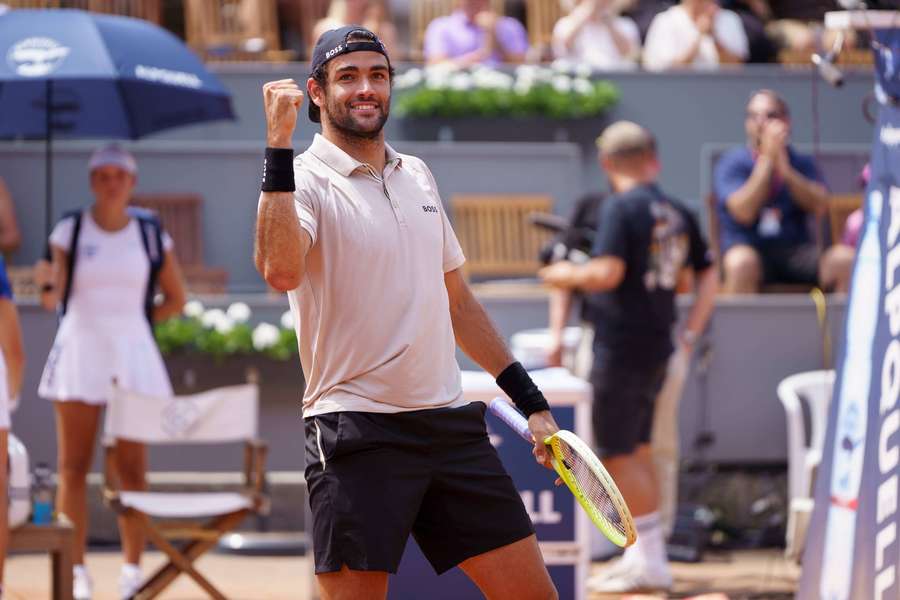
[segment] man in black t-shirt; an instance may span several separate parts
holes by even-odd
[[[679,203],[665,195],[655,184],[660,170],[654,137],[637,124],[621,121],[606,129],[598,141],[601,160],[615,194],[604,200],[591,260],[580,266],[564,260],[540,270],[540,277],[555,287],[592,292],[590,316],[595,329],[594,358],[591,379],[594,389],[593,423],[599,449],[604,458],[604,463],[621,490],[635,518],[638,534],[637,542],[626,550],[622,560],[599,579],[590,581],[592,591],[612,593],[671,586],[672,579],[666,559],[663,530],[658,511],[658,485],[649,444],[655,400],[664,379],[669,355],[673,349],[671,331],[676,319],[675,290],[680,272],[687,266],[696,273],[696,297],[678,340],[688,350],[706,324],[713,307],[718,280],[694,216]]]

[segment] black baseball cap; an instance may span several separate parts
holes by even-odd
[[[374,33],[363,27],[356,25],[351,25],[327,31],[320,36],[313,50],[311,65],[312,74],[325,65],[330,60],[340,55],[360,51],[371,51],[381,53],[387,60],[390,67],[390,60],[384,45]],[[320,122],[320,109],[310,98],[308,110],[310,120],[316,123]]]

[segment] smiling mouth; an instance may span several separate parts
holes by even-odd
[[[360,104],[351,105],[351,110],[359,112],[367,112],[377,110],[378,105],[373,103],[358,103]]]

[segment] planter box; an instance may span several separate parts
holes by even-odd
[[[596,117],[573,119],[554,119],[542,117],[504,118],[472,117],[447,118],[443,117],[404,117],[396,120],[397,133],[401,139],[413,141],[495,141],[530,142],[567,142],[591,145],[609,121],[602,115]]]
[[[285,361],[281,361],[261,356],[235,356],[218,359],[208,355],[193,353],[179,353],[164,357],[167,368],[176,394],[187,394],[219,386],[246,383],[248,371],[254,370],[258,373],[261,397],[265,402],[286,394],[296,401],[302,394],[304,380],[298,357],[293,357]]]

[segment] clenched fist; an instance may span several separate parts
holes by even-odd
[[[267,125],[267,145],[276,148],[288,148],[292,146],[291,137],[296,126],[298,111],[303,102],[304,94],[293,79],[285,79],[265,83],[263,87],[264,103]]]

